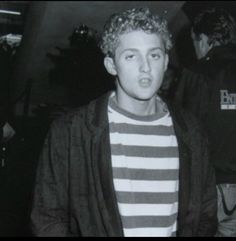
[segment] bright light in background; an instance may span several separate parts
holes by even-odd
[[[12,47],[16,47],[20,45],[22,39],[22,35],[18,34],[6,34],[8,35],[1,36],[0,39],[0,43],[1,45],[4,41],[5,42]]]
[[[21,13],[20,12],[12,11],[4,10],[0,10],[0,13],[8,14],[17,15],[21,15]]]

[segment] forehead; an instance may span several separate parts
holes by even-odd
[[[118,51],[123,51],[130,48],[140,50],[146,50],[155,48],[159,48],[163,50],[164,51],[165,50],[164,45],[164,43],[162,37],[156,33],[147,33],[141,30],[137,30],[137,31],[128,32],[121,35],[119,37],[118,45],[116,49]]]

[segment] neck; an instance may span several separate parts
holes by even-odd
[[[119,96],[120,95],[116,94],[115,99],[116,102],[119,107],[127,111],[136,115],[143,116],[153,115],[153,114],[157,113],[158,109],[156,103],[156,96],[149,100],[144,100],[132,99],[124,100],[123,98],[119,98]]]

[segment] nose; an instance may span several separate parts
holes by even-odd
[[[143,72],[147,73],[150,72],[150,65],[149,61],[147,57],[142,57],[140,61],[140,71]]]

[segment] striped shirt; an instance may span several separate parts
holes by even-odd
[[[160,236],[164,237],[176,235],[177,222],[178,200],[179,160],[177,141],[174,132],[172,120],[168,111],[163,103],[164,112],[149,116],[137,116],[119,108],[115,103],[113,94],[110,98],[108,108],[108,113],[110,133],[111,154],[113,175],[113,181],[123,228],[124,236]]]

